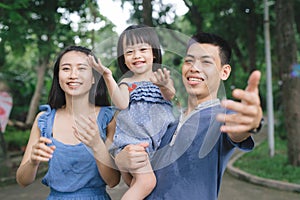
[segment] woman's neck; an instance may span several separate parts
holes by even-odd
[[[95,112],[95,105],[89,103],[88,99],[83,99],[81,98],[77,99],[73,97],[74,98],[66,98],[66,100],[65,111],[71,115],[75,116],[76,115],[83,115],[87,116],[94,112]]]

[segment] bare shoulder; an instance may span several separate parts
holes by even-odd
[[[35,121],[37,121],[40,117],[42,115],[47,111],[42,111],[40,112],[36,115]]]

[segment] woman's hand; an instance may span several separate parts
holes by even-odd
[[[101,141],[100,135],[99,131],[98,126],[95,119],[91,117],[85,118],[87,117],[81,116],[77,119],[75,121],[76,125],[73,126],[74,132],[75,137],[80,141],[89,147],[94,151],[96,150],[97,146]]]
[[[47,146],[47,144],[51,144],[53,142],[49,139],[44,137],[40,137],[37,143],[32,146],[32,149],[30,159],[31,164],[36,165],[37,165],[41,162],[48,162],[51,157],[52,159],[52,155],[56,147],[54,145],[50,146]]]

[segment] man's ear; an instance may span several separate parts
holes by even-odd
[[[226,64],[222,66],[221,75],[220,73],[220,78],[223,80],[227,80],[230,75],[231,71],[231,66],[228,64]]]

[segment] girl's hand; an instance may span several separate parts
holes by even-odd
[[[44,137],[40,137],[38,141],[35,145],[32,146],[31,157],[30,156],[30,161],[33,165],[37,165],[41,162],[48,162],[51,157],[52,159],[52,155],[56,147],[54,145],[50,146],[47,146],[47,144],[51,144],[53,142],[49,139]]]
[[[175,90],[173,81],[170,77],[170,71],[165,68],[163,70],[159,69],[155,72],[153,73],[153,77],[150,78],[150,81],[155,85],[159,87],[161,92],[164,99],[169,101],[173,99],[175,95]]]
[[[97,63],[95,58],[96,57],[94,57],[91,55],[89,55],[88,58],[88,62],[90,66],[91,66],[102,75],[104,76],[111,75],[112,75],[112,74],[111,70],[106,67],[103,65],[102,64],[100,59],[97,59]]]
[[[150,80],[151,82],[159,87],[167,87],[168,85],[171,81],[170,75],[170,71],[165,68],[163,70],[159,69],[155,72],[153,73],[153,77],[150,78]]]
[[[80,117],[80,118],[75,120],[76,124],[76,125],[73,126],[74,132],[75,137],[80,141],[89,147],[90,147],[94,152],[97,146],[101,141],[100,135],[97,123],[96,124],[96,120],[91,117],[85,118],[87,117],[81,116]]]

